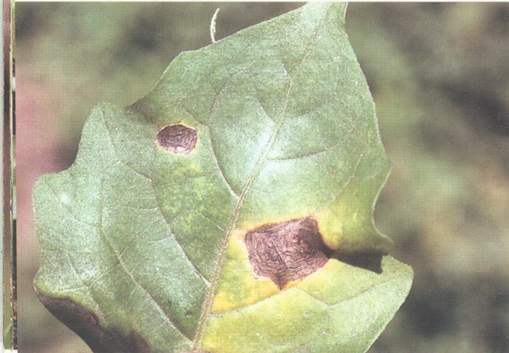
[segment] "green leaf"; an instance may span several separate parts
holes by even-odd
[[[311,3],[287,14],[252,27],[202,49],[180,54],[168,67],[158,85],[145,97],[125,110],[105,103],[94,109],[83,130],[77,160],[68,170],[40,178],[34,190],[35,217],[41,246],[41,266],[35,281],[36,292],[47,308],[85,339],[95,352],[122,353],[168,352],[253,353],[350,353],[365,352],[404,301],[411,284],[412,270],[387,255],[392,241],[377,231],[372,218],[374,203],[388,173],[388,163],[379,135],[371,95],[344,29],[345,4]]]

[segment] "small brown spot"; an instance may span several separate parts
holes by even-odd
[[[296,219],[284,222],[264,225],[246,233],[246,245],[248,250],[250,262],[256,274],[271,278],[281,289],[290,281],[302,278],[318,270],[328,261],[328,250],[322,240],[316,221],[310,217]]]
[[[178,154],[191,152],[195,148],[197,141],[197,133],[196,129],[186,126],[182,124],[175,124],[166,126],[159,131],[157,135],[157,143],[163,148],[170,152]]]

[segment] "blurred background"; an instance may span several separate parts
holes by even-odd
[[[380,4],[352,3],[348,9],[347,28],[374,95],[382,136],[394,169],[378,203],[376,217],[378,226],[396,241],[396,257],[414,267],[415,282],[408,300],[369,353],[432,353],[451,352],[474,353],[509,353],[509,3]],[[38,266],[38,247],[32,225],[31,188],[38,175],[67,168],[73,161],[84,120],[96,103],[106,101],[122,106],[130,104],[148,92],[169,62],[181,51],[198,48],[209,43],[209,23],[215,8],[220,7],[216,38],[221,38],[242,28],[280,14],[301,5],[288,3],[91,3],[87,4],[55,3],[16,3],[17,161],[19,342],[22,353],[89,353],[87,346],[75,335],[51,316],[35,297],[31,283]]]

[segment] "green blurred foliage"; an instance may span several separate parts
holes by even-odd
[[[416,273],[415,284],[408,301],[370,352],[375,353],[395,352],[434,353],[457,351],[465,353],[506,353],[509,342],[509,127],[509,4],[377,4],[355,3],[350,5],[347,24],[351,39],[374,95],[384,142],[393,167],[392,174],[381,196],[376,215],[380,228],[395,240],[397,257],[412,265]],[[36,299],[30,283],[38,265],[37,245],[31,224],[31,186],[38,175],[67,167],[73,160],[83,122],[96,102],[106,101],[125,106],[148,92],[171,59],[181,51],[200,47],[209,43],[209,22],[216,7],[222,8],[217,23],[217,38],[299,6],[291,3],[187,3],[113,4],[17,3],[16,8],[17,142],[17,167],[19,263],[19,312],[21,353],[90,352],[82,342],[48,313]]]

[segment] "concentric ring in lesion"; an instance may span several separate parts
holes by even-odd
[[[277,223],[265,224],[246,233],[245,240],[250,262],[255,273],[260,276],[268,277],[280,288],[284,288],[289,282],[303,278],[323,267],[328,261],[330,252],[322,240],[316,220],[311,217],[306,217]]]

